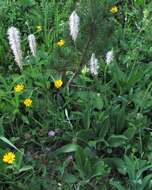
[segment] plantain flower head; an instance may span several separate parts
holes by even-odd
[[[94,53],[92,53],[92,54],[89,65],[90,65],[90,73],[95,76],[98,75],[99,64],[98,59],[97,60]]]
[[[69,19],[70,32],[70,36],[71,35],[73,40],[76,41],[79,31],[80,18],[79,17],[76,12],[77,11],[73,11]]]
[[[8,36],[9,43],[14,55],[15,61],[19,67],[21,70],[22,68],[22,54],[20,42],[20,33],[18,29],[14,27],[10,27],[7,32]]]
[[[109,50],[106,54],[106,62],[108,66],[113,60],[114,58],[114,54],[112,49],[110,52]]]
[[[29,46],[32,54],[34,56],[36,56],[36,40],[34,35],[32,34],[31,33],[28,37]]]

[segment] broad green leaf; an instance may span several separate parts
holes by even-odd
[[[91,103],[95,106],[94,107],[98,109],[102,109],[103,107],[103,101],[100,95],[96,94],[94,94],[93,99],[93,103]]]
[[[86,180],[89,180],[93,173],[93,166],[91,160],[92,159],[89,159],[86,155],[84,164],[83,169],[83,170],[85,174]],[[84,155],[85,155],[85,154],[84,153]]]
[[[86,157],[82,148],[79,148],[76,152],[75,154],[76,164],[79,165],[80,168],[83,169],[85,164],[85,161],[87,157]]]
[[[22,164],[23,158],[23,154],[22,154],[19,152],[17,152],[16,155],[16,159],[15,163],[18,170],[20,169]]]
[[[142,182],[141,189],[141,190],[145,190],[148,189],[149,184],[151,184],[151,188],[152,186],[151,182],[152,178],[152,174],[148,174],[150,175],[145,176]]]
[[[117,147],[122,145],[126,143],[127,139],[128,138],[123,135],[111,135],[107,141],[108,142],[110,147]]]
[[[67,183],[76,183],[78,180],[79,179],[75,176],[71,174],[66,174],[64,177],[64,181]]]
[[[111,157],[113,158],[105,158],[104,161],[106,164],[112,168],[116,168],[118,171],[124,175],[126,174],[126,167],[124,161],[122,159],[115,157]]]
[[[101,176],[105,174],[105,166],[104,161],[100,160],[102,161],[98,161],[93,167],[94,170],[92,178],[93,177]]]
[[[135,3],[137,3],[137,5],[142,6],[146,5],[145,4],[145,0],[135,0]]]
[[[136,161],[130,158],[125,155],[124,158],[125,163],[127,170],[127,172],[129,176],[129,178],[133,180],[134,179],[135,181],[136,175],[136,164],[135,166]]]
[[[63,153],[68,153],[77,151],[80,146],[76,144],[66,144],[68,145],[64,145],[64,146],[60,148],[55,151],[56,154]]]
[[[130,140],[133,138],[136,133],[136,128],[134,127],[130,127],[127,129],[126,130],[123,134],[125,136]]]
[[[128,190],[118,182],[115,181],[111,181],[110,184],[118,190]]]
[[[92,129],[83,129],[79,131],[76,136],[77,136],[78,139],[79,137],[80,141],[82,138],[82,141],[86,141],[86,142],[90,140],[95,138],[95,135]]]

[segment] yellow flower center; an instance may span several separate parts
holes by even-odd
[[[23,102],[26,107],[30,107],[32,104],[32,99],[28,98],[23,101],[25,102]]]
[[[8,164],[12,164],[15,160],[15,154],[13,152],[10,152],[6,153],[3,157],[3,162]]]
[[[116,6],[112,6],[112,9],[111,7],[110,12],[114,14],[118,12],[118,7]]]
[[[57,42],[57,45],[61,47],[62,46],[64,46],[65,42],[62,38],[61,40]]]
[[[17,84],[14,88],[15,92],[18,93],[23,91],[24,89],[24,85],[22,84]]]
[[[54,82],[54,86],[58,89],[59,88],[63,85],[63,81],[61,80],[55,80]]]

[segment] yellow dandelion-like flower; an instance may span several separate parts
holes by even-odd
[[[54,86],[58,89],[61,88],[62,84],[63,86],[63,82],[60,78],[59,80],[55,80],[54,82]]]
[[[16,157],[14,153],[12,152],[6,152],[8,153],[4,154],[3,158],[3,162],[9,164],[13,164],[14,160],[15,162],[15,157]]]
[[[43,26],[39,25],[37,27],[36,25],[37,32],[41,32],[42,31],[42,27]]]
[[[57,45],[61,47],[62,45],[63,47],[65,43],[66,42],[62,39],[58,41],[57,44]]]
[[[110,10],[110,12],[114,14],[118,12],[118,7],[116,6],[112,6]]]
[[[14,88],[15,93],[23,92],[25,87],[24,86],[23,84],[17,84]]]
[[[32,99],[28,98],[23,101],[25,102],[23,102],[26,107],[28,107],[32,106]]]

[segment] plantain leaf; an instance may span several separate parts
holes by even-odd
[[[55,153],[57,154],[64,153],[68,153],[77,151],[80,146],[76,144],[69,144],[65,145],[62,147],[58,149],[57,149]]]
[[[127,140],[127,137],[126,137],[122,135],[111,135],[108,140],[109,146],[112,147],[117,147],[122,145],[123,143],[124,145]]]

